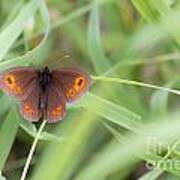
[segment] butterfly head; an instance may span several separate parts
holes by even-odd
[[[38,72],[39,85],[40,85],[42,91],[45,91],[47,87],[51,82],[52,76],[50,71],[48,67],[47,66],[45,67],[39,71]]]

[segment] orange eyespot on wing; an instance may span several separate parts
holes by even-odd
[[[80,94],[84,92],[83,90],[85,89],[83,89],[86,85],[86,81],[85,77],[82,76],[78,76],[80,77],[76,77],[73,81],[72,85],[72,89],[69,85],[69,88],[66,88],[66,92],[65,93],[67,98],[69,99],[73,99],[79,97]]]
[[[62,90],[66,98],[67,102],[72,102],[85,93],[88,89],[91,83],[91,81],[90,76],[86,73],[76,68],[64,68],[62,69],[53,71],[52,74],[54,81],[55,86]]]
[[[76,94],[76,89],[72,88],[73,89],[68,89],[65,93],[68,98],[74,97]]]
[[[32,108],[29,104],[25,103],[23,105],[23,112],[24,112],[29,115],[33,115],[35,112],[34,108]]]
[[[25,99],[28,96],[32,89],[32,86],[31,86],[34,80],[36,79],[37,75],[36,71],[34,69],[26,67],[21,67],[17,68],[13,68],[4,72],[0,74],[0,87],[4,92],[21,100]]]
[[[17,85],[16,81],[16,77],[14,75],[8,74],[6,76],[5,74],[4,81],[5,85],[15,94],[13,95],[20,95],[24,92],[23,91],[21,87]]]
[[[50,111],[47,112],[48,116],[51,116],[52,118],[56,118],[60,116],[61,116],[63,110],[63,106],[60,105],[56,107]]]
[[[34,109],[28,104],[24,103],[26,104],[23,104],[23,108],[24,112],[31,114],[35,113],[34,112]]]
[[[78,91],[82,89],[85,85],[85,81],[86,81],[84,77],[82,76],[75,78],[74,83],[74,87],[76,91]]]
[[[23,118],[32,122],[36,122],[37,121],[41,118],[42,114],[43,113],[39,111],[38,107],[37,107],[32,104],[29,103],[31,102],[26,101],[24,103],[23,101],[20,105],[20,113]]]
[[[11,88],[13,88],[15,84],[15,77],[13,75],[7,74],[6,76],[5,74],[4,80],[7,86]]]

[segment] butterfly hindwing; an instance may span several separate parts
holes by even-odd
[[[90,77],[88,74],[77,68],[63,68],[61,69],[52,71],[52,76],[55,81],[55,86],[61,88],[65,97],[67,102],[71,102],[75,101],[78,97],[82,95],[87,91],[91,81]]]
[[[47,102],[46,106],[44,110],[44,117],[42,117],[50,123],[54,123],[60,120],[65,116],[66,110],[66,105],[65,98],[62,93],[62,89],[58,89],[53,82],[52,82],[50,86],[48,87],[47,92],[47,100],[44,101]]]
[[[33,81],[35,81],[37,77],[37,72],[33,68],[25,67],[19,67],[17,68],[13,68],[6,71],[0,74],[0,88],[8,94],[19,99],[20,100],[26,99],[26,98],[30,93],[32,91],[32,87]]]
[[[42,116],[42,110],[41,110],[39,105],[40,97],[40,89],[38,84],[37,81],[35,81],[30,85],[32,86],[32,90],[30,94],[29,94],[25,100],[19,102],[19,110],[22,117],[27,120],[34,122],[38,121]]]

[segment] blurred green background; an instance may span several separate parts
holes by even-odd
[[[178,140],[180,136],[179,91],[180,29],[180,2],[176,0],[45,0],[0,0],[0,71],[2,72],[10,67],[25,66],[43,67],[45,65],[60,67],[66,64],[77,65],[87,72],[92,76],[93,83],[88,93],[75,103],[68,105],[67,114],[63,121],[56,124],[46,124],[40,137],[27,174],[27,179],[34,180],[153,180],[180,180],[180,144]],[[17,101],[0,92],[0,163],[1,179],[19,180],[21,175],[34,139],[41,123],[33,124],[21,118],[18,113],[17,106]],[[67,60],[59,61],[64,55],[70,55]]]

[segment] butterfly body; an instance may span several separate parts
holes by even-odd
[[[16,67],[8,70],[0,74],[0,87],[3,91],[11,96],[15,97],[19,102],[19,110],[22,117],[30,121],[37,121],[42,118],[46,120],[51,123],[61,120],[65,116],[66,110],[66,104],[74,101],[77,99],[87,91],[91,81],[89,75],[81,70],[77,68],[67,68],[55,69],[51,70],[47,67],[40,69],[36,69],[29,67]]]
[[[51,83],[52,77],[51,73],[48,67],[47,66],[41,70],[38,71],[37,74],[38,72],[38,77],[39,85],[42,91],[45,91],[49,84]]]

